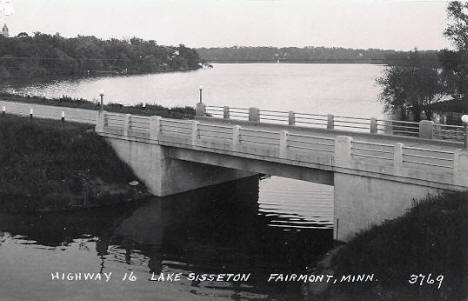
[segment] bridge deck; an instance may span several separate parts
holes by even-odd
[[[281,163],[285,168],[293,166],[317,171],[335,172],[377,178],[401,182],[411,182],[418,185],[451,190],[462,190],[468,188],[468,153],[458,142],[438,141],[409,137],[392,136],[290,126],[234,121],[226,121],[221,119],[205,118],[194,120],[178,120],[155,117],[148,117],[103,113],[97,126],[97,131],[103,135],[116,138],[126,139],[172,147],[175,158],[229,167],[238,165],[249,170],[247,164],[255,165],[259,173],[262,166]],[[238,160],[233,162],[233,158],[244,159],[243,163]]]
[[[468,153],[461,142],[434,140],[383,134],[372,134],[361,131],[331,130],[321,128],[303,127],[204,117],[197,120],[179,120],[102,112],[101,116],[97,111],[22,103],[0,101],[0,106],[6,106],[7,112],[28,116],[32,107],[34,116],[59,120],[65,112],[65,120],[95,124],[97,132],[103,135],[133,140],[145,143],[151,143],[208,154],[219,162],[222,155],[232,158],[242,158],[318,170],[355,174],[364,176],[381,177],[401,182],[412,181],[426,186],[460,190],[468,188]],[[204,156],[197,156],[201,161]]]

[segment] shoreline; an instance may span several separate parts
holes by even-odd
[[[9,86],[13,88],[20,86],[29,85],[41,84],[49,82],[68,81],[79,80],[96,79],[110,77],[118,77],[141,76],[158,74],[175,73],[181,73],[192,72],[204,69],[204,67],[199,67],[194,69],[174,70],[162,70],[155,72],[129,73],[124,74],[122,73],[105,73],[107,72],[92,74],[79,74],[67,76],[42,76],[40,77],[27,79],[23,78],[16,78],[8,80],[3,80],[2,84],[6,86],[0,86],[0,92],[5,92],[1,90]]]

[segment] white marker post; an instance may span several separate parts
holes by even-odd
[[[464,125],[464,148],[467,149],[468,147],[468,136],[467,138],[468,132],[468,128],[467,130],[468,124],[468,115],[463,115],[461,118],[462,121]]]

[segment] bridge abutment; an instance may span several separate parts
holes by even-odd
[[[111,145],[120,159],[127,164],[134,172],[137,177],[142,180],[152,194],[159,197],[168,196],[208,186],[231,181],[255,175],[255,173],[239,170],[197,163],[174,159],[167,156],[167,147],[151,143],[146,143],[119,138],[107,137],[106,139]]]
[[[424,198],[429,194],[436,194],[443,191],[437,189],[428,187],[376,178],[340,173],[335,173],[334,178],[334,210],[335,218],[334,235],[335,239],[346,242],[353,238],[355,234],[367,229],[374,225],[380,224],[386,220],[396,218],[402,215],[413,206],[415,200],[419,200]]]

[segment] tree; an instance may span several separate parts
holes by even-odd
[[[444,32],[444,34],[453,44],[456,48],[456,51],[444,49],[440,52],[439,57],[442,67],[442,77],[444,81],[444,90],[456,100],[468,101],[468,2],[462,3],[458,1],[454,1],[449,3],[447,10],[449,21],[448,25]]]
[[[447,10],[449,20],[450,20],[448,25],[443,34],[452,41],[458,50],[468,50],[468,2],[462,3],[458,1],[453,1],[449,3]]]
[[[131,74],[156,72],[160,71],[191,70],[200,68],[200,59],[196,51],[185,46],[173,47],[160,46],[153,40],[147,41],[137,38],[133,38],[128,41],[115,39],[104,40],[91,36],[80,36],[73,38],[65,38],[59,34],[51,35],[35,32],[32,37],[25,33],[21,33],[16,37],[7,38],[0,35],[0,80],[14,79],[25,80],[35,77],[60,77],[78,75],[109,73],[127,73]],[[172,64],[171,55],[175,50],[179,51],[176,63]]]
[[[432,104],[440,100],[442,96],[442,85],[438,70],[433,66],[422,60],[416,50],[410,54],[410,58],[403,64],[395,65],[387,67],[381,77],[377,78],[376,82],[382,87],[382,91],[378,99],[383,102],[385,112],[397,113],[401,119],[406,120],[412,114],[414,121],[420,121],[424,112],[427,119],[431,120],[433,115]]]

